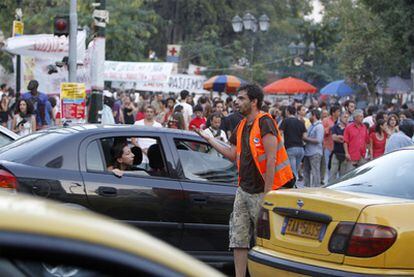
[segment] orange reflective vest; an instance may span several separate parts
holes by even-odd
[[[275,171],[272,189],[275,190],[281,187],[293,179],[293,173],[291,169],[290,164],[286,150],[284,146],[283,140],[277,126],[277,123],[272,119],[275,126],[278,131],[276,139],[277,139],[277,145],[275,165]],[[259,123],[261,117],[266,116],[272,118],[270,114],[261,112],[257,116],[254,121],[250,132],[249,141],[250,149],[256,166],[264,179],[264,175],[266,172],[266,168],[267,162],[265,150],[263,145]],[[237,157],[237,166],[240,172],[240,158],[242,149],[242,134],[247,120],[246,118],[241,121],[237,130],[237,143],[236,147]],[[240,174],[239,176],[239,185],[240,183]]]

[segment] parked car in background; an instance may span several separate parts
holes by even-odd
[[[411,214],[414,209],[414,147],[393,152],[376,159],[348,173],[335,182],[324,188],[274,191],[266,195],[259,217],[256,246],[249,252],[249,271],[254,276],[414,276],[414,261],[411,255],[414,250],[414,219]]]
[[[142,232],[91,212],[70,208],[60,204],[27,196],[20,196],[4,193],[0,193],[0,262],[0,276],[110,276],[223,276],[219,272],[178,250]]]
[[[70,127],[42,130],[24,137],[0,150],[0,186],[4,189],[61,201],[100,213],[140,228],[161,239],[207,262],[232,264],[232,254],[228,249],[228,222],[232,207],[236,190],[237,172],[235,165],[221,156],[207,143],[195,133],[164,128],[151,128],[121,125],[115,126],[84,125]],[[115,176],[110,169],[112,146],[118,142],[126,142],[132,147],[133,137],[141,147],[135,147],[135,171],[128,171],[121,177]]]

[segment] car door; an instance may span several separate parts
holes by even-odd
[[[122,177],[115,176],[112,172],[107,170],[107,162],[105,158],[110,146],[106,144],[111,141],[113,142],[122,138],[127,139],[141,136],[135,132],[127,135],[118,136],[110,135],[89,138],[83,142],[80,151],[82,159],[82,173],[88,199],[93,210],[137,227],[176,246],[180,245],[182,230],[183,196],[180,182],[169,177],[175,170],[170,162],[166,167],[166,174],[162,176],[151,174],[144,170],[132,171],[126,171]],[[145,139],[152,138],[161,149],[162,158],[164,163],[172,158],[170,150],[163,147],[166,145],[164,136],[157,134],[144,135]]]
[[[176,155],[181,174],[181,182],[183,189],[185,201],[184,226],[184,231],[182,241],[182,249],[188,251],[224,251],[228,252],[228,227],[229,217],[233,207],[234,198],[236,190],[237,172],[235,165],[231,162],[223,157],[208,144],[192,137],[187,138],[177,137],[169,139],[170,147],[176,151]]]

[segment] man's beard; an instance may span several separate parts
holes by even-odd
[[[250,114],[251,112],[251,108],[247,107],[245,108],[247,109],[244,109],[240,108],[239,111],[242,115],[246,116]]]

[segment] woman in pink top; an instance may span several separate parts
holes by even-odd
[[[374,159],[384,154],[387,137],[386,128],[387,128],[386,121],[382,119],[379,119],[375,127],[375,132],[370,133],[370,151],[371,159]]]

